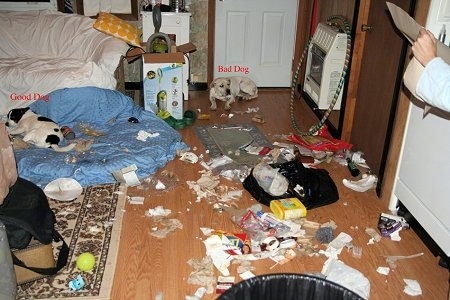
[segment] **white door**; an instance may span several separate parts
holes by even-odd
[[[215,25],[214,66],[214,77],[247,76],[254,80],[259,87],[287,87],[291,85],[292,64],[296,30],[296,22],[298,7],[298,0],[216,0]]]

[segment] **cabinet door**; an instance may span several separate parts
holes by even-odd
[[[372,0],[370,4],[367,24],[371,28],[366,33],[356,100],[350,142],[354,145],[354,149],[362,151],[366,160],[372,171],[379,178],[377,190],[379,196],[384,172],[396,109],[398,95],[401,84],[401,78],[403,71],[405,54],[407,45],[402,36],[395,31],[395,26],[392,22],[385,1]],[[392,2],[406,11],[412,11],[412,0],[393,0]]]
[[[448,178],[450,178],[450,160],[446,159],[446,155],[450,150],[450,140],[446,137],[450,136],[450,114],[434,108],[423,118],[424,104],[417,100],[412,103],[409,114],[409,120],[407,124],[403,150],[400,160],[398,177],[394,191],[395,198],[401,201],[408,210],[439,246],[446,255],[450,256],[450,207],[448,203]]]

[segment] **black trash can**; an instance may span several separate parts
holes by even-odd
[[[218,300],[292,300],[296,299],[307,300],[361,300],[365,299],[352,291],[340,285],[322,278],[309,275],[281,273],[282,274],[270,274],[257,276],[240,282],[231,287],[219,296]]]

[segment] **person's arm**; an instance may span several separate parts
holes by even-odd
[[[416,93],[428,103],[439,108],[450,112],[450,66],[441,58],[437,56],[437,40],[431,32],[422,28],[416,40],[412,46],[413,53],[416,58],[425,68],[419,79],[416,89]]]
[[[417,84],[416,93],[430,104],[443,110],[450,112],[450,65],[446,63],[441,57],[434,57],[426,66]]]

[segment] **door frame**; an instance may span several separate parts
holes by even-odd
[[[298,6],[297,23],[294,47],[294,56],[291,71],[295,72],[296,67],[300,59],[302,50],[306,45],[309,39],[309,35],[311,19],[313,4],[314,0],[307,0],[305,1],[299,1]],[[213,81],[214,69],[214,55],[215,25],[215,11],[216,9],[215,0],[208,0],[208,47],[207,80],[208,85]],[[298,30],[298,28],[305,28],[305,30]]]
[[[403,87],[400,91],[397,106],[397,111],[394,122],[393,127],[390,146],[386,161],[386,166],[383,183],[382,181],[380,200],[387,209],[393,192],[394,181],[396,180],[396,171],[398,167],[400,154],[404,136],[406,122],[410,104],[410,93]],[[431,0],[422,0],[416,2],[415,12],[413,18],[420,24],[425,24],[426,22]],[[410,47],[406,56],[405,66],[410,61],[411,57]]]

